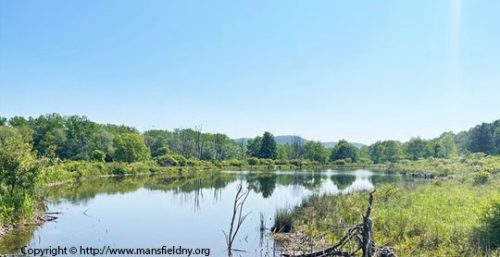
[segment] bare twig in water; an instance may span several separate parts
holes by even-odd
[[[231,220],[229,232],[228,234],[224,231],[223,231],[226,241],[227,248],[229,256],[232,256],[232,246],[238,232],[245,219],[246,219],[249,213],[243,215],[243,206],[250,192],[250,190],[244,191],[241,183],[240,182],[234,201],[233,208],[233,212]]]

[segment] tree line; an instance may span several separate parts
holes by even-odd
[[[25,142],[32,145],[36,157],[58,158],[64,160],[89,160],[107,162],[117,161],[122,162],[133,162],[159,158],[166,155],[181,156],[186,159],[194,159],[208,161],[253,158],[280,160],[293,160],[306,159],[320,163],[335,162],[350,162],[377,163],[392,162],[404,159],[414,160],[431,157],[440,158],[449,158],[462,154],[480,152],[491,155],[500,154],[500,120],[481,124],[469,130],[458,133],[446,132],[434,139],[413,138],[404,143],[393,140],[379,141],[371,145],[358,148],[345,140],[341,140],[331,149],[325,147],[321,142],[311,141],[304,142],[298,138],[291,143],[278,145],[269,131],[246,142],[233,140],[223,133],[203,133],[201,125],[193,129],[157,130],[149,130],[141,133],[135,128],[121,125],[101,124],[92,121],[83,116],[62,116],[58,114],[47,114],[35,118],[31,117],[27,118],[16,116],[9,119],[0,117],[0,138],[6,138],[14,132]]]

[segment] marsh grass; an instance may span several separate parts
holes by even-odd
[[[389,186],[382,187],[376,192],[372,215],[373,223],[374,237],[378,245],[385,245],[394,247],[399,256],[485,256],[499,254],[500,250],[494,248],[492,238],[499,238],[498,230],[485,228],[496,228],[499,223],[499,210],[491,211],[491,203],[500,196],[500,180],[499,176],[494,176],[489,183],[482,185],[475,184],[472,178],[466,178],[462,180],[443,180],[439,183],[430,183],[404,188]],[[346,196],[333,196],[313,197],[307,200],[292,213],[294,230],[303,232],[312,238],[318,237],[326,233],[330,244],[338,241],[345,231],[345,227],[359,223],[361,216],[366,204],[367,193],[354,193]],[[484,239],[489,235],[488,251],[484,251],[484,244],[477,243]],[[482,234],[476,231],[495,231]],[[477,239],[482,235],[482,239]]]
[[[278,209],[275,213],[274,220],[274,224],[272,228],[271,229],[272,232],[277,233],[287,233],[292,231],[293,227],[293,212],[288,208],[284,208],[282,209]]]

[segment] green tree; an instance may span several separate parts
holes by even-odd
[[[288,160],[290,154],[291,148],[289,144],[281,144],[277,145],[277,159],[282,160]]]
[[[254,157],[258,158],[260,157],[260,153],[262,146],[262,137],[258,136],[253,139],[249,139],[247,145],[247,155],[251,157]]]
[[[327,149],[325,148],[321,142],[309,141],[304,145],[304,153],[303,157],[310,160],[317,161],[321,163],[325,163],[327,159],[328,153]]]
[[[60,156],[65,159],[84,160],[90,160],[90,155],[93,149],[92,142],[92,138],[99,128],[97,124],[93,122],[88,120],[85,116],[71,116],[66,118],[65,123],[66,136],[66,140],[63,146],[61,147]]]
[[[379,141],[369,147],[369,151],[371,159],[374,163],[380,163],[388,161],[390,162],[394,162],[401,159],[403,155],[401,148],[401,144],[397,141],[391,140],[385,141]]]
[[[493,124],[493,130],[494,138],[495,150],[494,154],[500,154],[500,119],[498,120],[496,120]]]
[[[106,158],[106,154],[103,151],[99,150],[94,150],[91,155],[91,160],[99,162],[104,162]]]
[[[29,192],[33,190],[35,185],[38,169],[35,163],[36,158],[32,148],[31,144],[27,143],[21,134],[14,131],[10,136],[0,140],[0,191],[2,187],[1,185],[5,185],[8,189],[10,194],[17,190],[25,191]]]
[[[29,127],[29,122],[26,118],[19,116],[14,116],[9,119],[9,125],[13,127]]]
[[[99,128],[91,135],[90,140],[90,148],[93,149],[92,153],[93,153],[97,150],[102,152],[105,154],[105,158],[108,159],[112,156],[113,156],[115,150],[114,145],[114,137],[113,133],[108,131],[103,128]]]
[[[303,156],[305,151],[304,147],[305,143],[303,139],[302,138],[298,136],[294,136],[291,145],[289,155],[289,159],[301,159]]]
[[[168,131],[164,130],[149,130],[144,133],[144,138],[146,145],[150,148],[151,154],[153,158],[167,154],[172,149],[173,149],[171,144],[170,143],[172,140],[172,133]]]
[[[386,162],[387,161],[394,162],[399,160],[401,159],[403,154],[402,153],[401,146],[400,142],[392,140],[386,140],[388,141],[384,141],[385,147],[385,151],[384,153]]]
[[[443,133],[437,141],[439,146],[439,150],[436,151],[436,157],[441,158],[449,158],[457,156],[458,150],[457,152],[457,147],[455,143],[455,139],[454,134],[450,132],[445,132],[447,133]]]
[[[30,118],[30,125],[33,135],[33,148],[37,151],[39,155],[49,157],[57,157],[61,150],[61,147],[66,143],[65,120],[63,117],[57,114],[48,114],[46,115],[42,115],[34,119]]]
[[[422,139],[419,137],[415,138],[411,138],[409,142],[406,143],[404,147],[406,155],[407,155],[409,159],[413,160],[417,160],[426,156],[426,142]]]
[[[276,159],[277,155],[276,147],[276,143],[274,139],[274,136],[269,132],[265,132],[263,135],[259,157],[261,158],[272,159]]]
[[[377,141],[377,142],[369,146],[369,152],[371,160],[375,163],[381,163],[385,161],[385,156],[384,154],[385,150],[385,146],[381,141]]]
[[[340,140],[331,151],[330,160],[333,161],[343,159],[349,159],[353,162],[357,162],[359,159],[359,151],[356,147],[345,140]]]
[[[470,130],[469,135],[469,143],[468,150],[471,152],[482,152],[488,154],[494,154],[495,150],[495,145],[493,131],[491,125],[487,123],[483,123],[477,126]]]
[[[150,153],[149,148],[145,145],[143,137],[137,134],[133,133],[124,133],[119,135],[114,138],[114,143],[115,149],[114,156],[113,160],[127,162],[141,161],[149,159]]]

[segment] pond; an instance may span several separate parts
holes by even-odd
[[[47,193],[49,212],[57,213],[58,219],[54,222],[47,222],[40,226],[21,229],[4,238],[0,243],[0,253],[19,253],[21,248],[26,245],[30,248],[85,247],[101,248],[105,247],[120,248],[170,248],[175,247],[209,249],[210,256],[227,256],[223,231],[229,231],[235,194],[240,183],[250,191],[242,212],[249,214],[237,235],[233,247],[237,249],[236,256],[275,256],[278,250],[269,236],[260,232],[262,218],[268,232],[273,223],[273,215],[278,208],[290,208],[297,205],[305,198],[314,194],[345,194],[353,191],[370,190],[384,183],[407,183],[409,178],[397,175],[390,175],[361,169],[349,171],[323,170],[324,171],[232,172],[228,171],[215,174],[185,178],[171,179],[159,175],[153,176],[133,176],[114,178],[102,178],[69,185],[51,188]],[[204,249],[190,256],[206,256],[209,251]],[[180,254],[175,256],[187,256],[187,254]]]

